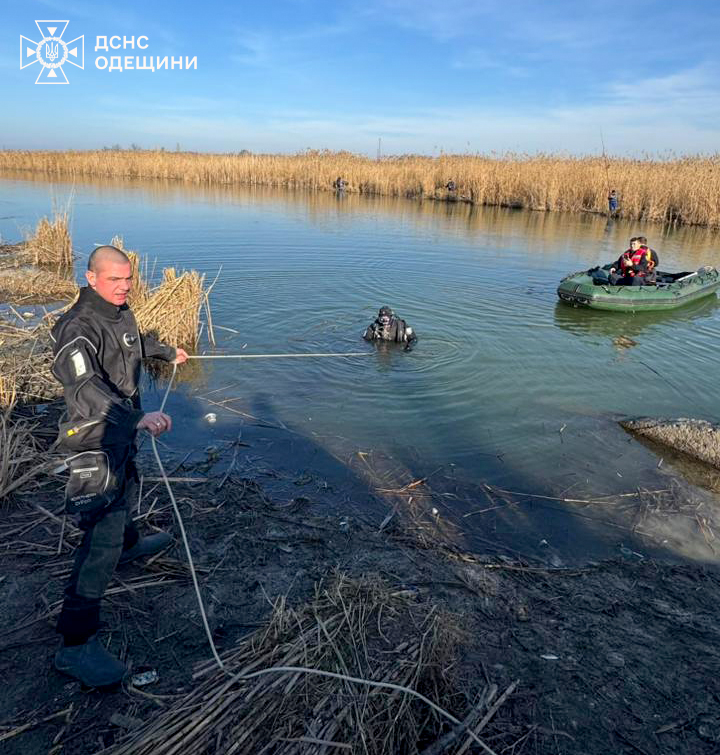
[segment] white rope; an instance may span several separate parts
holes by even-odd
[[[261,359],[284,358],[300,358],[337,357],[345,357],[368,356],[374,352],[349,352],[347,353],[301,353],[279,354],[241,354],[219,355],[188,355],[188,359]]]
[[[489,755],[497,754],[489,747],[463,722],[425,696],[409,687],[388,682],[375,681],[333,672],[310,668],[290,666],[277,666],[261,669],[248,674],[232,674],[225,666],[216,648],[208,622],[182,517],[156,445],[155,437],[150,433],[152,447],[160,474],[166,486],[180,530],[204,627],[213,656],[220,670],[234,681],[246,681],[259,676],[271,673],[300,673],[338,679],[356,684],[395,690],[412,695],[422,701],[454,724],[463,726],[470,737]],[[177,372],[177,364],[173,362],[173,371],[164,394],[159,411],[163,411]],[[351,354],[333,354],[315,355],[297,354],[295,355],[243,355],[234,358],[256,358],[278,356],[350,356]],[[364,351],[355,355],[364,355]],[[188,358],[204,358],[200,356]],[[233,354],[226,358],[233,358]]]
[[[187,557],[204,627],[214,658],[220,668],[226,670],[218,653],[213,640],[206,614],[186,533],[183,521],[174,495],[157,448],[155,437],[151,433],[151,443],[157,464],[170,498],[180,529]],[[164,410],[167,399],[177,372],[177,364],[173,362],[173,371],[161,403],[160,412]]]

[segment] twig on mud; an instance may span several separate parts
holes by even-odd
[[[506,502],[505,504],[489,507],[464,514],[462,518],[467,518],[473,516],[481,514],[486,513],[493,510],[505,508],[511,504]]]
[[[478,736],[508,698],[514,691],[519,683],[519,680],[515,680],[508,687],[488,711],[473,731],[476,736]],[[457,751],[456,755],[463,755],[474,742],[473,737],[468,737],[463,746]]]
[[[183,465],[192,454],[194,450],[189,450],[185,455],[181,461],[169,472],[169,476],[174,475]],[[152,494],[163,481],[163,478],[159,478],[160,481],[157,483],[143,496],[142,501],[143,501]]]
[[[64,542],[64,537],[66,522],[66,518],[64,515],[62,518],[62,522],[59,539],[58,544],[57,553],[58,557],[61,553]]]
[[[35,719],[12,730],[0,735],[0,742],[5,741],[33,728],[43,723],[49,722],[58,718],[65,717],[66,721],[68,720],[73,710],[74,704],[72,704],[67,708],[40,719]]]
[[[235,467],[236,462],[240,443],[241,434],[238,436],[237,443],[234,444],[234,449],[232,458],[227,470],[221,481],[215,490],[220,491]]]
[[[469,729],[474,726],[474,722],[488,702],[490,690],[485,690],[481,696],[479,704],[471,710],[467,717],[459,724],[455,726],[452,730],[441,737],[428,747],[421,751],[420,755],[443,755],[454,741]]]

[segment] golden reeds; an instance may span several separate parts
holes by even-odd
[[[43,461],[47,460],[41,457],[42,451],[32,432],[32,424],[26,419],[17,418],[13,416],[14,400],[6,408],[0,411],[0,502],[4,501],[11,493],[40,473]],[[0,377],[0,389],[3,383]]]
[[[22,243],[0,246],[0,301],[15,303],[44,303],[72,299],[78,293],[72,272],[73,255],[67,212],[56,211],[52,219],[42,217],[33,232],[27,232]]]
[[[193,270],[178,274],[174,267],[163,269],[163,280],[157,287],[152,288],[149,281],[147,260],[143,260],[136,252],[125,249],[122,236],[115,236],[110,243],[125,252],[131,260],[133,278],[128,303],[135,315],[140,332],[150,333],[159,340],[170,345],[193,349],[197,344],[200,332],[200,312],[203,306],[207,306],[207,294],[204,283],[204,277]]]
[[[72,302],[79,290],[75,283],[45,271],[28,274],[20,270],[0,270],[0,300],[29,303],[34,300],[34,290],[39,289],[47,293],[54,286],[52,299],[67,300],[66,306],[45,318],[35,327],[20,327],[0,322],[0,407],[11,406],[16,400],[20,403],[33,403],[56,398],[62,389],[50,372],[52,361],[50,330],[58,317]],[[133,309],[141,332],[150,333],[166,344],[193,350],[196,346],[201,332],[200,311],[204,305],[208,319],[208,333],[212,341],[212,334],[208,296],[210,288],[205,288],[204,277],[192,270],[178,274],[174,268],[164,268],[162,282],[154,288],[150,286],[142,271],[145,266],[136,253],[130,252],[136,285]],[[122,239],[116,237],[113,242],[122,249]],[[193,371],[196,367],[185,371],[189,376],[198,377]],[[13,284],[6,289],[3,283],[6,279]]]
[[[157,339],[170,345],[193,349],[197,343],[200,327],[200,311],[205,301],[204,277],[193,270],[177,274],[174,268],[164,268],[163,273],[163,281],[158,287],[150,291],[145,302],[133,309],[141,332],[153,334]]]
[[[273,752],[277,755],[303,752],[344,751],[367,754],[394,753],[417,754],[429,742],[435,741],[447,723],[421,702],[402,691],[354,684],[346,681],[289,671],[268,674],[243,682],[234,682],[211,662],[199,666],[193,678],[200,681],[195,689],[182,697],[123,742],[107,751],[108,755],[167,755],[180,752]],[[327,583],[318,584],[313,600],[297,609],[289,607],[284,597],[277,598],[269,623],[222,656],[228,674],[246,673],[273,666],[307,667],[407,687],[427,695],[445,708],[457,703],[468,706],[462,694],[454,696],[452,668],[462,637],[456,618],[423,601],[412,590],[394,589],[376,577],[351,579],[339,573]],[[464,728],[459,733],[461,743],[469,737]]]
[[[0,269],[0,301],[18,304],[44,303],[71,300],[77,295],[78,287],[73,278],[58,274],[52,270],[44,270],[28,267]]]
[[[67,271],[72,269],[73,259],[72,245],[68,222],[68,213],[56,211],[52,220],[46,217],[41,218],[36,227],[34,232],[27,234],[23,251],[23,257],[28,261],[37,266],[50,267],[60,271]]]
[[[111,239],[111,245],[125,252],[130,259],[132,271],[132,280],[131,289],[128,299],[128,304],[133,310],[144,305],[149,297],[149,279],[147,259],[142,260],[136,251],[125,249],[123,236],[117,235]]]
[[[347,152],[309,151],[293,155],[171,153],[146,150],[133,151],[115,150],[72,152],[30,151],[0,151],[0,170],[26,170],[62,175],[176,180],[196,184],[231,184],[262,185],[330,191],[337,175],[345,178],[349,192],[398,196],[461,199],[483,205],[510,206],[547,211],[580,211],[607,212],[607,193],[614,188],[620,196],[620,216],[630,219],[693,224],[720,228],[720,154],[671,157],[667,159],[585,157],[545,154],[402,156],[375,160]],[[457,185],[457,192],[450,197],[444,187],[451,177]]]
[[[48,317],[33,327],[24,328],[12,326],[6,323],[0,324],[0,408],[10,407],[16,403],[35,403],[52,399],[60,395],[62,388],[51,374],[52,354],[50,331],[53,319]]]

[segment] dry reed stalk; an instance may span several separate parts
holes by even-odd
[[[347,180],[349,192],[412,197],[450,198],[444,187],[450,177],[457,183],[457,197],[476,204],[521,207],[538,210],[607,212],[607,192],[614,187],[620,196],[620,216],[630,219],[720,227],[720,154],[677,156],[657,160],[648,155],[640,159],[543,154],[463,155],[442,155],[438,157],[415,155],[388,157],[379,161],[347,152],[308,151],[293,155],[252,155],[177,153],[150,150],[61,152],[16,150],[0,152],[0,170],[25,170],[56,175],[74,175],[164,179],[202,185],[245,184],[332,191],[332,181],[339,175]]]
[[[291,672],[278,672],[239,683],[210,663],[200,665],[194,676],[199,685],[122,743],[105,752],[109,755],[173,755],[186,752],[213,752],[236,753],[271,751],[278,754],[327,752],[331,746],[360,753],[418,753],[421,741],[433,741],[445,725],[416,699],[400,691],[354,685],[349,682]],[[269,623],[222,656],[229,674],[245,674],[272,666],[305,666],[409,687],[441,700],[446,707],[452,695],[452,682],[447,672],[461,637],[454,619],[419,601],[411,591],[394,590],[375,577],[352,580],[339,573],[327,584],[318,584],[313,601],[296,610],[289,607],[283,597],[277,598]]]

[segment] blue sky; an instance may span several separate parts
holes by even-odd
[[[720,149],[720,6],[717,0],[690,0],[676,4],[655,0],[600,1],[460,0],[278,0],[227,2],[52,0],[13,2],[3,4],[0,34],[0,93],[4,102],[0,148],[95,148],[114,144],[210,151],[294,152],[309,148],[345,149],[374,155],[381,137],[383,154],[456,152],[557,151],[584,154],[600,152],[601,130],[608,153],[618,154],[715,152]],[[69,19],[64,40],[85,34],[85,70],[65,64],[69,86],[35,86],[40,64],[19,70],[19,35],[40,41],[35,19]],[[97,35],[148,36],[149,49],[116,51],[111,54],[197,56],[197,71],[98,71],[94,46]]]

